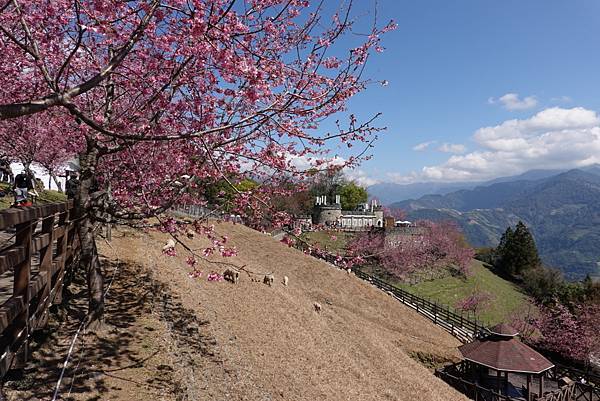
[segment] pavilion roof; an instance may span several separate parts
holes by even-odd
[[[489,331],[493,334],[504,336],[514,337],[518,335],[518,331],[511,326],[507,324],[503,323],[501,323],[489,329]]]
[[[546,371],[554,366],[551,362],[542,355],[528,346],[524,344],[514,337],[517,333],[511,326],[503,325],[504,327],[495,327],[490,330],[493,333],[486,337],[458,347],[464,358],[478,364],[497,370],[502,371],[537,374]]]

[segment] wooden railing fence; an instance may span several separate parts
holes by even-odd
[[[212,210],[208,208],[202,206],[196,205],[176,205],[171,208],[172,212],[183,214],[192,217],[203,217],[208,216],[215,217],[219,217],[219,214]]]
[[[187,217],[196,218],[208,218],[225,221],[229,221],[237,223],[244,223],[240,215],[236,215],[213,209],[197,205],[174,205],[169,211],[177,215],[182,215]]]
[[[483,387],[477,383],[469,381],[463,378],[456,372],[449,372],[445,370],[436,370],[435,375],[443,380],[451,386],[475,401],[523,401],[519,399],[500,394],[490,389]]]
[[[28,358],[28,345],[32,333],[46,325],[50,305],[62,303],[62,290],[66,271],[70,268],[79,248],[79,244],[75,224],[70,218],[72,210],[72,201],[61,203],[53,203],[40,206],[13,208],[0,211],[0,377],[4,376],[9,369],[23,367]]]
[[[600,388],[596,385],[584,384],[579,382],[575,382],[573,391],[572,400],[575,401],[600,401]],[[551,401],[549,398],[544,401]]]
[[[567,377],[572,380],[572,383],[562,386],[555,390],[547,392],[541,397],[536,394],[531,394],[533,401],[600,401],[600,387],[595,384],[595,377],[592,375],[580,376],[581,371],[567,367],[562,366],[559,370],[552,369],[546,372],[545,379],[548,380],[558,382],[560,378]],[[464,360],[455,364],[449,365],[436,370],[435,374],[454,388],[471,398],[477,400],[510,401],[522,401],[524,398],[516,398],[500,394],[469,379],[470,377]],[[584,384],[579,381],[582,378],[586,379]],[[523,394],[526,394],[526,389],[522,388]],[[556,376],[556,372],[560,372],[560,376]]]
[[[365,280],[385,291],[404,304],[412,308],[422,315],[430,319],[433,323],[442,327],[463,342],[470,342],[479,335],[488,331],[479,321],[470,319],[461,314],[452,311],[449,306],[437,303],[415,295],[407,291],[392,285],[376,277],[363,272],[359,270],[355,271],[356,276]]]
[[[572,367],[562,365],[557,363],[554,368],[548,371],[547,376],[549,378],[552,380],[558,380],[563,377],[567,376],[577,381],[583,379],[587,383],[591,383],[595,385],[600,392],[600,375],[593,373],[591,369],[586,371]]]
[[[557,390],[552,391],[545,394],[541,397],[535,397],[534,400],[537,401],[573,401],[575,400],[574,396],[576,387],[576,383],[572,383],[561,388]]]

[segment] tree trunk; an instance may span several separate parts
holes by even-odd
[[[87,273],[88,299],[88,311],[87,328],[94,330],[103,325],[104,300],[103,288],[104,279],[98,257],[95,238],[95,224],[94,217],[91,213],[90,194],[95,191],[95,175],[98,159],[98,150],[93,140],[88,139],[86,150],[80,154],[80,180],[79,189],[75,197],[75,205],[76,217],[79,221],[80,257],[80,268]]]
[[[58,192],[63,193],[63,191],[61,183],[56,175],[57,174],[51,173],[51,177],[55,184],[56,184],[58,191]],[[50,185],[49,188],[50,190]]]

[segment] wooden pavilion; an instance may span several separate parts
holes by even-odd
[[[497,393],[509,395],[509,374],[517,374],[526,377],[526,392],[525,399],[532,401],[532,377],[538,380],[538,393],[540,397],[544,394],[544,380],[545,372],[555,366],[539,353],[521,342],[516,337],[519,333],[509,325],[500,324],[490,329],[490,334],[485,337],[459,347],[459,349],[469,366],[469,370],[485,380],[494,377],[489,374],[490,369],[496,374]],[[488,374],[483,374],[486,370]]]

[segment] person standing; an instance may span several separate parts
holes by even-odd
[[[13,179],[13,176],[12,171],[10,167],[10,163],[7,157],[5,156],[0,156],[0,180],[5,182],[12,183]]]
[[[78,191],[80,183],[76,172],[72,172],[71,171],[69,181],[68,179],[65,186],[66,196],[67,194],[68,199],[74,199]]]
[[[15,196],[15,206],[30,206],[32,202],[29,202],[28,197],[29,191],[33,189],[33,183],[30,175],[25,171],[23,171],[14,177],[13,189]]]

